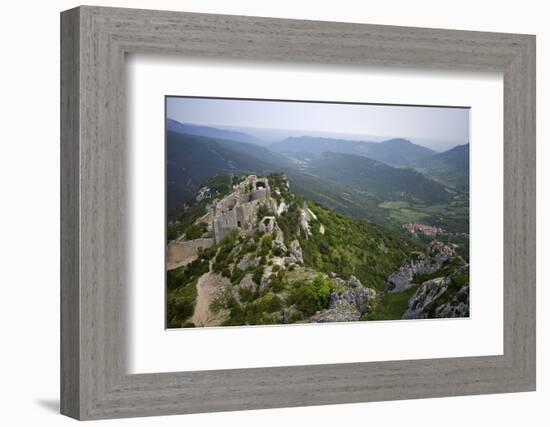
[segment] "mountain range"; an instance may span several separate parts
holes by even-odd
[[[447,202],[453,190],[468,191],[469,156],[469,145],[458,146],[444,153],[438,153],[404,139],[391,139],[380,143],[316,137],[290,137],[276,143],[259,145],[255,138],[243,132],[181,123],[168,118],[166,139],[167,177],[167,201],[169,209],[180,205],[191,197],[207,178],[221,172],[239,175],[250,173],[265,174],[283,170],[296,190],[330,208],[352,216],[381,222],[385,212],[377,206],[382,202],[395,200],[429,204]]]
[[[279,158],[279,162],[272,162],[273,155],[266,148],[245,142],[194,135],[168,129],[167,136],[166,153],[167,195],[168,208],[172,208],[184,202],[194,195],[196,191],[208,178],[221,172],[241,175],[253,171],[265,173],[277,170],[284,159]]]
[[[436,152],[432,150],[413,143],[405,139],[392,139],[377,143],[373,142],[304,136],[305,137],[291,137],[279,142],[273,144],[268,147],[272,150],[287,155],[291,157],[303,155],[304,153],[317,155],[327,152],[333,152],[349,154],[366,157],[386,163],[393,166],[407,166],[413,163],[433,156]]]
[[[252,136],[242,132],[235,131],[207,126],[196,125],[192,124],[185,124],[173,119],[168,118],[166,124],[166,130],[169,132],[174,132],[197,136],[201,136],[218,139],[223,139],[258,144],[260,140]]]
[[[415,164],[416,168],[423,173],[444,184],[466,192],[469,192],[469,144],[462,144],[442,153],[438,153],[426,159],[422,159]]]

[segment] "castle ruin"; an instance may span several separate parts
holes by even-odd
[[[271,203],[269,180],[266,178],[259,178],[254,175],[250,175],[243,180],[237,187],[234,192],[217,202],[213,208],[213,219],[212,226],[214,241],[217,243],[224,239],[232,230],[239,229],[246,233],[253,231],[255,227],[258,208],[261,203]]]
[[[250,175],[234,187],[234,191],[220,200],[215,202],[209,207],[209,211],[196,222],[208,223],[209,236],[194,240],[185,240],[185,235],[169,243],[167,249],[167,268],[171,269],[184,264],[195,257],[203,250],[208,248],[221,241],[235,229],[245,234],[250,234],[255,231],[259,206],[264,204],[272,211],[277,211],[277,202],[272,197],[268,178],[259,178],[255,175]]]

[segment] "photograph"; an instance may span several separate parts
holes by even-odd
[[[469,107],[343,103],[304,101],[165,96],[166,228],[166,328],[184,328],[469,317],[469,175],[470,111]]]

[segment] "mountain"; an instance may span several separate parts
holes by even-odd
[[[325,205],[338,212],[357,218],[385,224],[387,212],[378,206],[379,202],[392,200],[415,201],[426,203],[436,203],[447,200],[447,194],[443,186],[410,169],[392,167],[365,157],[334,153],[325,153],[314,156],[298,165],[279,153],[275,153],[264,147],[253,144],[186,134],[171,131],[167,132],[167,165],[167,206],[169,210],[193,197],[194,192],[210,177],[222,173],[231,173],[238,176],[249,173],[261,174],[277,171],[285,171],[293,188],[301,194]]]
[[[232,141],[215,139],[169,131],[167,135],[166,157],[167,181],[167,205],[169,210],[193,198],[196,191],[209,177],[222,173],[231,173],[239,176],[248,173],[263,173],[277,170],[286,172],[292,185],[297,191],[338,211],[359,218],[366,218],[365,211],[369,212],[369,220],[383,223],[382,210],[367,197],[359,196],[355,197],[343,186],[300,171],[283,156],[260,146]]]
[[[356,192],[370,194],[382,200],[392,201],[396,200],[426,203],[448,202],[449,195],[443,185],[428,178],[413,169],[405,168],[395,168],[384,163],[360,156],[338,153],[326,152],[307,163],[307,170],[313,174],[331,182],[337,183]]]
[[[292,186],[296,191],[341,213],[354,217],[380,223],[385,223],[385,211],[377,206],[380,201],[364,190],[358,191],[349,187],[349,183],[345,181],[333,180],[334,176],[324,177],[317,173],[317,169],[300,170],[285,157],[261,146],[233,141],[209,138],[168,131],[167,136],[166,154],[167,188],[167,206],[170,210],[194,197],[194,193],[208,178],[221,173],[231,173],[238,176],[249,173],[259,174],[276,171],[285,171]],[[388,166],[389,170],[395,169]]]
[[[166,142],[167,204],[169,209],[174,207],[186,201],[192,197],[201,184],[209,178],[221,172],[239,175],[252,172],[263,173],[280,169],[279,163],[273,161],[277,156],[272,155],[267,149],[253,144],[186,134],[168,130]]]
[[[458,189],[464,191],[469,191],[469,143],[463,145],[459,145],[445,152],[436,154],[430,157],[417,162],[416,169],[444,184]]]
[[[243,132],[241,132],[213,127],[182,123],[176,120],[168,118],[166,124],[166,130],[169,132],[174,132],[198,136],[220,139],[230,140],[239,142],[254,143],[252,144],[258,143],[258,139]]]
[[[304,136],[302,137],[292,137],[270,145],[270,149],[294,158],[308,156],[317,156],[327,151],[362,156],[396,166],[407,166],[420,160],[434,155],[435,151],[429,149],[410,142],[404,139],[392,139],[377,143],[373,142],[317,137]]]
[[[167,250],[175,253],[178,246],[183,253],[181,262],[167,272],[167,302],[166,312],[168,328],[334,322],[385,319],[451,317],[466,317],[469,313],[467,266],[452,248],[439,242],[433,242],[423,252],[418,244],[384,227],[340,215],[291,191],[284,175],[278,173],[263,177],[249,176],[241,178],[219,202],[223,206],[230,200],[232,208],[229,212],[203,205],[203,215],[199,213],[177,241],[168,242]],[[227,220],[233,212],[247,211],[241,222]],[[228,228],[222,239],[218,239],[216,225],[221,221]],[[256,188],[259,181],[265,190],[250,198],[250,188]]]
[[[434,155],[436,152],[430,149],[413,143],[405,139],[398,138],[384,141],[375,144],[370,147],[367,157],[392,165],[401,166],[407,166],[419,160],[428,158]]]

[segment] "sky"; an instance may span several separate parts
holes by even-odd
[[[379,139],[398,137],[409,139],[413,142],[428,146],[465,144],[469,142],[469,108],[380,105],[278,101],[217,99],[206,98],[167,97],[167,117],[185,123],[212,126],[244,127],[278,129],[287,129],[332,134],[349,134],[382,137]]]

